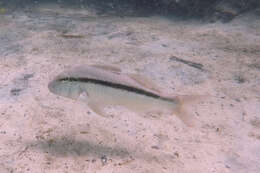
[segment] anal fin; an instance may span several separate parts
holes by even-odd
[[[110,116],[104,111],[104,107],[106,107],[102,104],[94,102],[89,102],[88,105],[91,110],[97,114],[101,116],[106,118]]]

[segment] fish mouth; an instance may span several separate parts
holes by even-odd
[[[54,80],[52,81],[48,84],[48,88],[53,94],[54,92],[54,87],[57,82],[58,81]]]

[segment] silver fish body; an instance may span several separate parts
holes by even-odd
[[[49,85],[50,90],[54,93],[68,98],[84,100],[86,102],[91,105],[95,104],[96,106],[100,106],[104,107],[109,105],[114,106],[120,105],[125,107],[133,111],[140,113],[151,112],[170,113],[178,106],[178,102],[174,100],[166,98],[161,97],[153,93],[148,92],[138,93],[135,91],[131,91],[123,88],[113,87],[91,82],[77,81],[71,81],[55,81]],[[137,91],[142,92],[142,89]]]

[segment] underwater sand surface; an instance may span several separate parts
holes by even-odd
[[[22,10],[0,15],[0,172],[32,172],[36,173],[51,172],[147,172],[151,173],[166,172],[186,172],[190,173],[205,172],[227,173],[232,172],[260,172],[260,32],[260,18],[251,14],[244,14],[229,23],[205,23],[195,20],[182,21],[178,19],[158,16],[144,17],[123,17],[96,16],[93,11],[61,8],[46,5],[30,10]],[[110,64],[118,66],[126,73],[137,73],[150,78],[168,93],[190,95],[210,95],[207,99],[190,104],[188,111],[199,119],[200,125],[195,127],[187,127],[177,117],[166,115],[154,115],[140,116],[121,107],[108,107],[106,111],[112,116],[104,118],[96,114],[84,103],[55,95],[48,90],[48,84],[56,75],[69,68],[83,64]]]

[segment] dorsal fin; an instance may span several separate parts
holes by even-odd
[[[129,78],[130,77],[138,83],[143,86],[154,91],[158,93],[162,93],[161,92],[158,86],[150,80],[144,77],[137,74],[128,74]]]
[[[117,67],[110,65],[90,65],[92,66],[100,69],[105,70],[112,72],[119,73],[121,72],[121,69]]]

